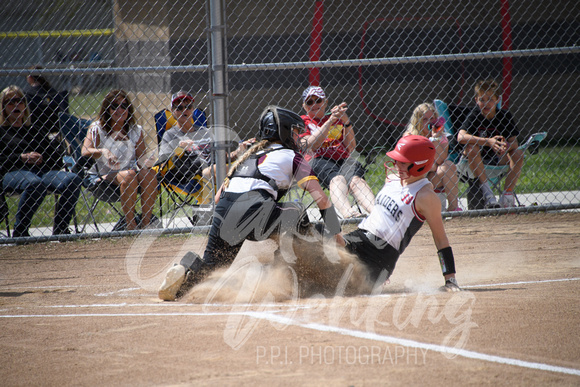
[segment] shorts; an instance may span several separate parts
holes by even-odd
[[[332,179],[340,175],[344,176],[349,185],[354,175],[363,178],[366,171],[359,162],[353,158],[338,160],[318,157],[311,160],[311,166],[320,183],[323,188],[329,189],[329,186]]]
[[[370,274],[370,279],[373,283],[379,278],[384,270],[386,275],[385,280],[389,278],[393,272],[397,261],[399,257],[399,252],[385,241],[377,237],[368,231],[362,229],[358,229],[345,235],[344,236],[347,251],[357,256],[360,261],[366,266]]]

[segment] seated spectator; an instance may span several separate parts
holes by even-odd
[[[469,167],[478,178],[485,201],[485,208],[513,207],[515,203],[514,190],[521,172],[523,164],[523,152],[518,149],[517,135],[519,134],[516,124],[509,111],[498,109],[497,104],[501,93],[499,85],[493,80],[484,80],[477,83],[475,87],[475,101],[477,105],[467,116],[458,133],[457,139],[460,144],[464,144],[464,154],[468,160]],[[510,168],[504,183],[504,190],[498,203],[489,185],[485,171],[484,164],[499,165],[505,165],[509,164]]]
[[[331,199],[343,218],[362,217],[361,213],[351,206],[348,197],[349,191],[358,203],[366,212],[370,213],[374,205],[375,196],[364,178],[364,169],[358,161],[350,157],[356,148],[356,142],[352,124],[346,112],[347,106],[345,102],[333,107],[330,115],[324,115],[328,102],[322,87],[310,86],[302,93],[303,107],[307,114],[302,116],[306,126],[306,132],[302,137],[301,145],[304,151],[306,160],[310,162],[315,173],[323,187],[329,189]]]
[[[2,178],[2,188],[5,193],[14,192],[20,194],[20,198],[14,226],[13,237],[30,237],[29,230],[33,216],[49,191],[60,195],[56,207],[53,229],[53,235],[70,234],[69,226],[80,192],[81,180],[76,174],[62,171],[62,155],[55,147],[55,143],[49,139],[47,133],[30,124],[30,113],[24,93],[18,86],[10,86],[1,91],[2,110],[0,120],[0,166]]]
[[[177,148],[182,148],[185,152],[182,158],[195,159],[194,161],[181,163],[182,169],[188,169],[183,171],[178,171],[178,175],[185,179],[190,179],[194,177],[197,172],[202,171],[202,176],[209,180],[215,172],[215,165],[212,166],[211,153],[214,140],[213,134],[208,128],[199,126],[194,123],[193,114],[195,108],[193,104],[195,98],[189,93],[184,91],[180,91],[172,96],[171,114],[176,121],[175,125],[164,133],[160,144],[159,157],[160,161],[164,161],[173,156]],[[238,148],[229,154],[230,161],[234,161],[240,155],[250,146],[254,143],[255,139],[251,139],[240,143]],[[190,166],[194,166],[193,170]]]
[[[31,114],[31,123],[38,128],[43,130],[47,133],[55,134],[59,132],[59,112],[68,112],[68,103],[58,91],[54,89],[47,79],[41,75],[28,75],[27,78],[28,85],[24,90],[29,106]],[[33,66],[30,70],[37,70],[43,68],[39,66]]]
[[[95,177],[96,181],[104,180],[120,187],[120,201],[125,218],[126,230],[133,230],[146,227],[151,223],[155,201],[157,196],[157,185],[156,174],[144,160],[147,156],[142,127],[136,123],[135,110],[127,93],[122,90],[112,90],[105,96],[100,108],[99,117],[90,127],[83,144],[82,154],[96,160],[90,171]],[[141,204],[142,216],[139,225],[136,220],[135,210],[139,189],[141,196]]]
[[[458,194],[459,194],[457,169],[454,163],[447,159],[449,146],[449,142],[443,130],[443,123],[439,118],[434,106],[430,103],[424,103],[417,106],[414,110],[404,135],[419,135],[429,138],[435,146],[436,152],[435,160],[427,176],[434,188],[444,188],[447,199],[447,211],[462,211],[458,204]]]

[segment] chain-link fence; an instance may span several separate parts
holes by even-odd
[[[3,227],[17,225],[15,236],[49,237],[53,232],[65,232],[66,225],[78,237],[127,229],[127,198],[94,202],[94,182],[85,172],[81,147],[90,124],[102,119],[101,108],[125,102],[109,92],[115,89],[125,90],[143,134],[144,150],[137,150],[149,164],[142,163],[133,171],[141,173],[157,161],[160,134],[174,125],[171,95],[184,89],[194,96],[192,119],[196,128],[207,124],[215,145],[254,138],[259,115],[267,105],[275,104],[305,115],[310,109],[301,95],[309,85],[321,86],[325,93],[326,112],[343,101],[357,141],[354,157],[366,168],[365,180],[375,195],[384,184],[386,153],[406,131],[416,106],[430,102],[418,118],[425,120],[418,133],[434,138],[438,146],[447,141],[448,149],[431,176],[441,195],[445,216],[478,215],[578,208],[580,201],[580,125],[578,104],[580,84],[580,4],[576,1],[545,2],[534,0],[511,2],[507,0],[423,3],[408,1],[206,1],[33,1],[12,4],[0,10],[0,87],[4,90],[2,127]],[[206,175],[190,202],[182,203],[163,187],[156,191],[152,212],[161,221],[152,223],[172,232],[207,222],[215,182],[223,179],[230,147],[215,146],[211,162],[217,163],[217,173]],[[482,161],[509,165],[477,168],[478,156],[468,157],[469,134],[483,137],[503,136],[508,141],[481,140],[477,145],[495,146],[499,155]],[[27,170],[42,179],[50,168],[66,172],[68,190],[49,184],[35,190],[16,171]],[[488,110],[509,112],[515,125],[493,122],[466,124],[470,114],[486,116]],[[509,208],[490,205],[479,169],[483,170],[496,199],[504,206],[504,189],[515,187]],[[21,89],[31,114],[32,127],[16,117],[27,105],[19,105],[20,93]],[[473,90],[479,80],[496,80],[498,89],[485,88],[478,94]],[[54,162],[52,166],[37,160],[36,151],[46,160],[68,156],[65,163]],[[445,118],[444,130],[437,134],[437,113]],[[144,200],[130,199],[141,213]],[[366,211],[351,196],[354,211]],[[454,195],[462,212],[447,212],[455,208]],[[222,128],[227,127],[239,137],[229,136]],[[143,199],[147,184],[138,184]],[[104,154],[94,151],[93,161]],[[43,201],[36,206],[33,197]],[[43,78],[52,86],[44,87]]]

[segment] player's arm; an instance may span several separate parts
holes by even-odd
[[[341,226],[335,209],[330,200],[324,192],[317,179],[309,179],[301,184],[302,188],[309,192],[316,203],[322,216],[325,227],[329,234],[334,236],[337,243],[341,246],[345,247],[345,242],[341,234]]]
[[[444,288],[448,291],[457,291],[461,290],[457,284],[455,277],[455,263],[453,253],[448,240],[441,215],[441,202],[433,190],[431,185],[427,185],[418,192],[415,203],[417,211],[425,218],[431,230],[434,242],[438,251],[438,255],[444,277],[446,281]]]
[[[293,162],[293,176],[297,181],[297,185],[308,192],[309,192],[319,208],[326,229],[330,235],[334,235],[337,242],[342,246],[344,246],[344,241],[340,233],[341,231],[341,226],[335,209],[330,200],[323,190],[319,183],[318,179],[314,174],[310,166],[300,154],[296,153]]]

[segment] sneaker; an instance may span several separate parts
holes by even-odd
[[[67,227],[68,228],[60,229],[54,229],[52,235],[72,235],[71,230]]]
[[[484,203],[484,208],[487,209],[496,209],[501,208],[500,204],[497,201],[488,183],[486,182],[485,184],[481,184],[481,191],[483,195]]]
[[[12,233],[12,237],[15,238],[29,237],[32,235],[30,235],[28,230],[21,230],[17,228],[15,228]]]
[[[505,191],[501,194],[499,204],[504,208],[508,208],[515,207],[515,196],[513,192],[509,191]]]
[[[161,300],[168,301],[173,301],[177,299],[177,294],[179,291],[186,278],[186,268],[182,265],[176,264],[167,271],[165,279],[161,285],[158,291],[158,296]]]

